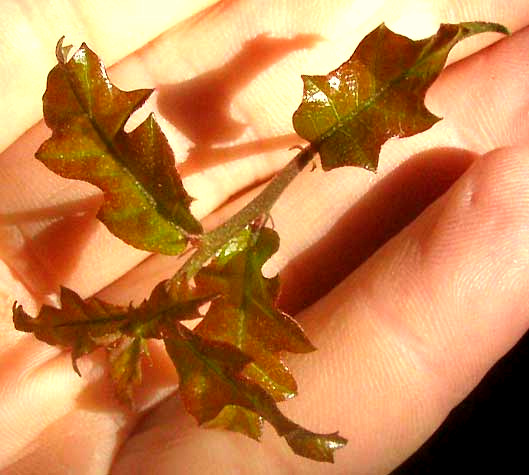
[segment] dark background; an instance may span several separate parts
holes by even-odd
[[[529,413],[527,406],[529,391],[526,381],[529,365],[529,333],[527,333],[517,345],[493,367],[477,388],[458,406],[453,410],[446,421],[428,441],[411,457],[398,468],[390,475],[441,474],[529,474],[529,442],[528,431]]]

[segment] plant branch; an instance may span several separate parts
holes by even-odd
[[[317,151],[314,146],[310,145],[301,150],[272,180],[261,193],[236,214],[218,227],[203,235],[196,251],[185,263],[175,276],[169,281],[169,285],[175,284],[183,279],[190,280],[218,250],[245,227],[259,217],[268,213],[285,189],[313,158]]]

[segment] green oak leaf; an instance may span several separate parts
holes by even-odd
[[[359,166],[372,171],[377,170],[380,148],[391,137],[407,137],[427,130],[440,119],[426,109],[424,103],[425,93],[441,72],[449,52],[460,41],[478,33],[489,32],[508,33],[507,29],[500,24],[480,22],[469,22],[457,24],[442,24],[435,35],[418,41],[393,33],[383,24],[366,36],[361,42],[350,59],[335,70],[324,76],[302,76],[304,84],[303,100],[293,117],[293,125],[298,134],[313,144],[320,154],[323,170],[344,166]]]
[[[188,235],[202,232],[201,226],[188,209],[191,199],[184,189],[174,162],[174,157],[166,138],[152,115],[130,133],[124,131],[125,123],[133,112],[139,108],[152,93],[149,88],[125,92],[110,83],[103,65],[95,53],[84,44],[66,61],[67,50],[59,44],[57,50],[58,63],[49,73],[46,91],[43,98],[45,122],[52,130],[52,137],[43,143],[35,156],[55,173],[67,178],[86,181],[100,188],[104,193],[104,199],[97,216],[112,233],[127,243],[140,249],[167,254],[178,254],[185,248]]]
[[[142,383],[142,375],[141,362],[144,355],[148,355],[146,340],[141,337],[129,337],[124,335],[117,346],[110,348],[108,356],[110,365],[110,375],[114,384],[115,394],[118,399],[128,405],[133,406],[133,388]]]

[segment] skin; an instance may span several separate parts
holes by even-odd
[[[107,2],[100,8],[93,2],[7,2],[0,27],[3,101],[0,143],[0,396],[0,472],[9,474],[46,473],[106,474],[225,473],[384,474],[402,462],[434,432],[448,414],[528,329],[529,254],[528,85],[529,6],[526,1],[458,0],[390,2],[335,1],[324,9],[318,1],[261,2],[246,0],[223,1],[195,16],[208,2],[151,0],[152,17],[141,12],[141,2]],[[192,210],[212,228],[241,206],[255,191],[238,193],[267,179],[293,155],[287,149],[298,142],[292,135],[290,118],[300,99],[300,73],[325,73],[346,59],[363,36],[382,21],[401,32],[418,38],[434,33],[438,22],[485,20],[503,23],[513,31],[513,36],[484,35],[459,45],[450,56],[450,64],[427,95],[427,106],[444,120],[417,137],[386,143],[377,176],[357,169],[301,174],[273,210],[274,225],[282,237],[281,249],[266,267],[271,274],[282,269],[284,288],[281,305],[296,315],[319,351],[287,360],[299,383],[299,397],[281,406],[289,416],[316,432],[338,430],[351,441],[331,466],[300,459],[267,427],[262,445],[236,434],[199,429],[172,395],[178,383],[170,363],[159,347],[152,346],[153,365],[145,368],[145,383],[138,393],[136,412],[122,408],[113,398],[102,353],[81,359],[82,379],[72,372],[69,354],[12,329],[10,309],[15,298],[33,313],[42,302],[54,302],[59,284],[118,303],[142,300],[156,282],[174,272],[175,259],[148,256],[121,243],[94,219],[101,196],[91,186],[55,177],[31,157],[48,132],[39,120],[44,77],[54,64],[53,53],[57,37],[86,41],[107,63],[112,81],[122,88],[157,87],[161,93],[150,102],[180,160],[184,160],[194,137],[196,145],[223,147],[214,160],[193,156],[182,167],[185,185],[196,199]],[[178,128],[171,109],[179,83],[199,77],[207,78],[191,84],[195,93],[221,86],[228,100],[218,104],[216,129],[204,132],[197,116]],[[243,66],[229,61],[242,50],[247,52]],[[276,44],[268,38],[298,38]]]

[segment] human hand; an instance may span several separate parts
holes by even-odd
[[[48,5],[37,15],[35,2],[27,18],[32,31],[45,31],[51,37],[1,50],[2,60],[19,72],[6,76],[3,145],[15,142],[1,154],[0,247],[5,263],[0,269],[0,288],[4,289],[0,343],[0,467],[6,473],[89,473],[232,473],[239,470],[249,473],[385,473],[402,461],[426,439],[491,366],[527,329],[529,316],[524,306],[529,285],[527,235],[528,203],[525,138],[529,126],[524,100],[529,93],[526,83],[529,10],[525,1],[505,2],[399,2],[398,12],[390,1],[368,6],[337,0],[332,8],[322,9],[320,2],[283,2],[264,12],[260,2],[228,1],[172,29],[134,53],[140,42],[126,35],[135,16],[131,14],[117,20],[104,5],[117,40],[108,39],[108,30],[78,24],[66,28],[69,16],[50,21]],[[179,158],[185,158],[189,145],[195,144],[191,159],[183,167],[188,191],[198,198],[194,211],[202,218],[240,190],[269,176],[292,155],[285,150],[292,143],[290,117],[301,97],[299,73],[321,73],[333,68],[350,55],[358,41],[382,20],[407,35],[431,34],[439,20],[453,22],[478,19],[500,22],[519,33],[464,60],[496,35],[463,42],[451,58],[461,60],[449,67],[427,95],[429,109],[446,119],[422,135],[384,146],[379,173],[375,178],[358,169],[301,175],[272,212],[283,245],[271,264],[272,270],[284,269],[283,307],[296,312],[319,352],[288,360],[299,382],[300,397],[284,405],[285,411],[314,431],[337,427],[350,441],[331,468],[295,457],[282,442],[267,432],[261,446],[236,434],[198,429],[173,397],[161,402],[177,384],[170,363],[153,347],[154,366],[147,369],[136,412],[127,411],[114,401],[99,354],[81,361],[82,380],[72,372],[68,355],[11,329],[10,304],[14,296],[27,307],[52,298],[58,284],[65,284],[88,296],[123,276],[98,294],[105,299],[120,302],[142,299],[156,282],[174,270],[174,259],[152,257],[130,272],[146,255],[117,242],[94,218],[100,197],[90,186],[57,178],[30,157],[48,133],[41,122],[17,139],[30,123],[43,87],[33,74],[36,51],[52,52],[57,37],[75,27],[107,63],[125,58],[110,71],[112,80],[123,89],[154,86],[161,91],[153,103]],[[207,97],[213,84],[227,99],[201,111],[221,120],[221,126],[204,129],[199,115],[185,122],[186,97]],[[148,41],[181,15],[187,2],[150,7],[165,13],[146,22],[143,40]],[[13,7],[2,29],[11,44],[22,26],[22,13]],[[241,203],[237,201],[206,219],[211,227]],[[223,147],[212,161],[210,146]]]

